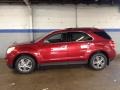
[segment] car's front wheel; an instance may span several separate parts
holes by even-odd
[[[105,55],[102,53],[97,53],[95,54],[91,57],[91,58],[89,63],[92,68],[96,70],[100,70],[105,68],[107,64],[107,59],[106,55]]]
[[[34,71],[36,66],[35,60],[31,57],[27,55],[23,55],[18,58],[17,59],[15,63],[15,69],[17,72],[25,74],[30,73]]]

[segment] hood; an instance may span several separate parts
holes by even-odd
[[[27,46],[32,45],[35,43],[31,42],[27,42],[21,43],[14,42],[12,46],[20,46],[29,45]]]

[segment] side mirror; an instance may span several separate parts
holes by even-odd
[[[47,40],[44,40],[44,43],[51,43]]]

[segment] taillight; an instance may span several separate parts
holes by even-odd
[[[114,41],[111,41],[109,42],[111,47],[114,48],[115,48],[115,44]]]

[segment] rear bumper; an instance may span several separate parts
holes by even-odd
[[[109,55],[109,60],[112,61],[114,60],[117,55],[115,50],[112,50]]]

